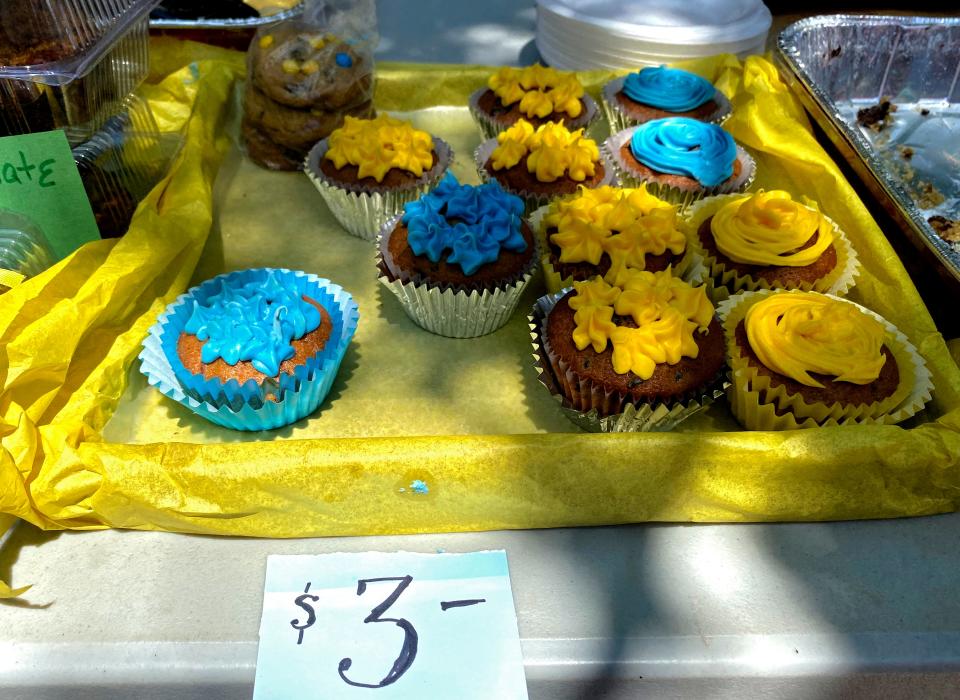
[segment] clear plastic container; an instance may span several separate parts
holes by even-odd
[[[73,155],[102,237],[109,238],[123,235],[138,204],[167,172],[174,157],[182,144],[182,136],[178,133],[161,133],[146,102],[133,96],[126,100],[123,111],[106,122],[102,128],[87,141],[73,148]]]
[[[126,98],[145,78],[149,70],[148,43],[148,12],[159,0],[3,0],[0,4],[0,136],[63,128],[72,145],[91,137],[107,120],[121,109]]]
[[[24,279],[38,274],[52,265],[54,258],[47,239],[37,224],[24,215],[4,209],[0,209],[0,294],[4,293]]]

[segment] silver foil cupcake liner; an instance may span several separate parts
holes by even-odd
[[[534,249],[530,264],[514,282],[493,290],[473,291],[435,286],[421,278],[397,279],[391,280],[387,274],[382,249],[400,218],[396,216],[384,224],[379,232],[376,259],[380,282],[395,295],[408,317],[419,326],[438,335],[454,338],[472,338],[492,333],[506,324],[514,313],[523,291],[534,275],[539,257],[539,250],[534,237]]]
[[[620,151],[624,144],[628,142],[638,127],[635,126],[611,135],[603,144],[601,149],[607,159],[614,163],[618,179],[626,187],[638,187],[642,182],[646,184],[648,192],[661,199],[677,205],[683,210],[702,198],[715,195],[746,191],[754,182],[756,171],[756,164],[754,160],[740,144],[736,144],[737,152],[737,159],[741,164],[741,171],[737,177],[714,187],[700,187],[693,189],[683,189],[645,178],[634,171],[622,158]]]
[[[603,88],[601,94],[601,104],[604,115],[609,125],[611,134],[640,124],[650,120],[640,120],[625,114],[615,97],[622,89],[626,76],[622,76],[606,84]],[[732,106],[728,98],[718,89],[713,99],[718,105],[717,109],[705,118],[695,118],[699,121],[720,125],[727,119],[732,112]]]
[[[565,416],[580,428],[592,432],[661,432],[671,430],[683,421],[700,412],[723,396],[729,383],[725,378],[727,372],[725,368],[715,380],[711,381],[698,398],[682,400],[669,404],[663,402],[645,403],[627,403],[621,412],[604,416],[596,407],[586,411],[575,408],[576,396],[573,401],[561,391],[560,383],[548,358],[549,352],[544,339],[544,331],[547,317],[556,304],[570,289],[565,289],[558,293],[545,295],[536,301],[528,318],[528,322],[533,350],[534,367],[540,381],[558,403]],[[608,402],[612,397],[601,392],[587,380],[569,385],[572,394],[579,394],[580,399],[594,404]],[[572,379],[572,373],[567,372],[567,380]]]
[[[479,99],[489,88],[483,87],[472,93],[468,100],[468,107],[484,139],[496,138],[499,133],[508,129],[510,125],[504,125],[490,118],[479,106]],[[582,100],[585,106],[585,111],[575,118],[563,118],[562,122],[568,129],[573,130],[583,128],[587,131],[595,124],[600,112],[596,102],[588,94],[584,93]]]
[[[378,191],[376,186],[356,185],[349,188],[328,177],[320,168],[320,164],[329,147],[328,139],[324,139],[316,144],[307,155],[303,168],[311,181],[323,197],[333,215],[346,230],[353,235],[366,240],[375,241],[379,230],[387,220],[401,212],[406,203],[415,200],[435,187],[453,161],[453,150],[442,140],[433,136],[434,149],[437,155],[437,161],[431,169],[425,172],[412,186],[392,191]]]
[[[555,199],[573,194],[569,192],[565,193],[546,194],[514,189],[497,180],[504,190],[523,199],[526,206],[526,212],[530,213],[541,207],[545,206]],[[486,171],[485,165],[498,145],[496,138],[481,142],[473,154],[479,176],[482,182],[487,182],[496,178]],[[598,183],[591,187],[596,188],[608,185],[618,185],[617,169],[601,147],[600,157],[604,167],[604,175]]]

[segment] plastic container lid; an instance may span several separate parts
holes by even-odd
[[[557,67],[573,69],[598,67],[611,68],[626,68],[638,65],[663,63],[665,58],[677,60],[729,52],[742,55],[763,49],[772,20],[769,10],[760,0],[688,0],[682,3],[670,0],[537,0],[537,45],[545,59]]]

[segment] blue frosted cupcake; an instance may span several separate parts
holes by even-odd
[[[721,126],[678,117],[656,120],[613,134],[604,144],[605,152],[616,165],[621,184],[634,187],[646,182],[648,191],[660,198],[683,207],[705,196],[745,191],[752,183],[755,172],[755,162]]]
[[[150,331],[141,354],[142,368],[151,384],[204,417],[233,429],[256,430],[275,428],[298,420],[312,413],[326,397],[357,324],[359,310],[348,293],[326,280],[300,272],[266,268],[233,272],[212,279],[187,292],[170,305]]]
[[[537,248],[533,232],[523,219],[524,203],[519,197],[506,193],[495,180],[479,186],[461,185],[449,173],[433,191],[406,205],[404,214],[387,223],[381,231],[378,261],[381,282],[396,295],[408,316],[419,325],[432,332],[451,337],[473,337],[492,332],[506,323],[514,311],[521,293],[531,278],[537,262]]]
[[[610,126],[611,133],[656,119],[675,117],[684,117],[711,123],[721,123],[731,112],[730,101],[705,78],[684,70],[660,66],[645,68],[607,83],[602,92],[602,104]]]

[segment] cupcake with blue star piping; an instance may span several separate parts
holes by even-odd
[[[435,189],[405,206],[403,215],[388,222],[381,230],[378,259],[379,279],[397,298],[410,319],[428,331],[451,337],[474,337],[492,332],[506,323],[515,309],[521,293],[531,278],[537,262],[537,247],[533,232],[523,219],[524,203],[520,198],[506,193],[495,180],[479,186],[462,185],[448,173]]]
[[[610,125],[611,133],[656,119],[672,117],[683,117],[719,124],[731,113],[730,101],[706,79],[691,72],[662,65],[658,67],[647,67],[607,83],[602,92],[602,103],[604,112]]]
[[[694,201],[711,195],[745,191],[752,183],[755,173],[755,163],[746,151],[720,126],[685,118],[678,117],[655,120],[618,132],[605,141],[604,150],[615,165],[621,184],[635,187],[646,182],[648,191],[660,198],[685,207]]]
[[[141,369],[153,386],[201,416],[226,427],[243,430],[271,429],[292,423],[314,412],[328,393],[358,322],[358,307],[341,287],[314,275],[282,269],[265,268],[237,271],[216,277],[188,291],[168,307],[148,333],[141,356]]]

